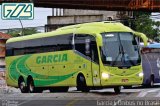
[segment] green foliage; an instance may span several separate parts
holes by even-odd
[[[160,21],[156,21],[158,22],[154,22],[155,28],[155,32],[156,30],[157,36],[159,36],[160,38]]]
[[[152,21],[149,17],[148,15],[144,14],[142,15],[138,18],[137,19],[135,22],[136,28],[136,30],[146,34],[148,37],[153,38],[155,33],[154,29],[153,28],[154,25]]]
[[[14,37],[23,36],[29,35],[37,33],[40,33],[35,29],[37,28],[24,28],[23,31],[20,29],[10,29],[8,33],[10,35]]]
[[[134,30],[135,30],[143,33],[147,35],[148,38],[153,39],[159,35],[159,32],[160,22],[156,22],[154,21],[150,18],[151,14],[152,13],[142,12],[136,12],[134,13],[135,21],[133,22]]]

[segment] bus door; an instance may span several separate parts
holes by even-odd
[[[95,86],[99,86],[100,84],[100,77],[99,66],[98,55],[96,42],[94,37],[90,35],[82,34],[76,34],[75,39],[75,50],[77,50],[82,56],[82,57],[86,58],[86,61],[83,61],[83,65],[85,65],[87,69],[84,69],[87,71],[84,71],[88,73],[86,73],[87,77],[86,75],[86,80],[88,80],[90,84],[90,85]]]
[[[93,85],[96,86],[101,86],[100,79],[100,72],[99,59],[97,45],[95,39],[96,38],[93,38],[90,43],[91,57],[91,61],[92,59],[91,63],[92,77],[93,75],[92,79],[93,77]]]

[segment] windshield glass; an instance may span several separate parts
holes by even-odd
[[[139,52],[139,50],[136,39],[135,38],[132,33],[126,32],[115,32],[113,33],[104,33],[102,34],[103,40],[103,44],[102,48],[101,53],[102,60],[105,65],[108,65],[120,67],[129,67],[134,66],[140,64],[141,60]]]

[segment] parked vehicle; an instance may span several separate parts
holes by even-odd
[[[141,51],[142,53],[142,63],[144,75],[143,85],[153,87],[154,83],[160,83],[160,43],[154,43],[152,44],[148,44],[148,46],[144,47],[143,46]]]

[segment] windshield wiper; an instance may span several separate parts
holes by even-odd
[[[126,62],[126,58],[125,54],[126,54],[129,61],[132,66],[135,66],[134,62],[133,62],[129,56],[125,53],[123,45],[121,44],[122,55],[121,62],[125,63]],[[122,62],[122,60],[123,60],[123,61]]]
[[[121,53],[121,49],[120,48],[121,48],[119,44],[119,51],[119,52],[117,56],[113,62],[112,62],[111,66],[114,66],[119,57],[119,56]]]
[[[121,62],[124,63],[126,62],[126,56],[124,55],[126,54],[129,61],[132,66],[136,65],[134,63],[126,53],[125,53],[124,48],[121,43],[120,41],[119,48],[119,52],[117,56],[113,62],[112,62],[111,66],[115,66],[115,64],[117,61],[120,55],[122,55],[121,58]]]

